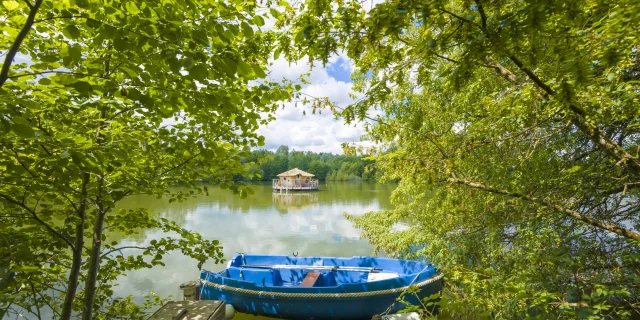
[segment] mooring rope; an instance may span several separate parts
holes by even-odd
[[[228,291],[252,295],[256,295],[260,297],[274,297],[297,298],[349,298],[366,297],[391,294],[401,292],[407,289],[411,286],[418,287],[422,287],[440,280],[444,277],[441,275],[437,275],[433,277],[414,284],[397,288],[372,291],[348,293],[298,293],[278,292],[260,291],[240,288],[211,282],[203,279],[199,279],[200,283],[212,287]]]
[[[407,288],[411,287],[414,282],[418,279],[419,275],[423,272],[428,268],[431,267],[431,264],[428,264],[418,273],[416,275],[406,288]],[[394,301],[381,315],[381,316],[386,315],[388,314],[398,301]],[[441,275],[438,276],[442,277]]]

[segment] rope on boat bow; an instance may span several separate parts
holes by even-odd
[[[218,289],[245,294],[253,295],[257,295],[261,297],[273,297],[296,298],[318,298],[322,299],[331,298],[351,298],[366,297],[391,294],[401,292],[407,289],[412,285],[419,288],[440,280],[444,277],[440,274],[428,279],[424,280],[415,284],[411,284],[407,286],[397,288],[380,290],[363,292],[343,293],[298,293],[278,292],[260,291],[241,288],[211,282],[203,279],[199,279],[200,283]]]
[[[427,268],[431,266],[431,264],[427,264],[419,273],[417,273],[413,280],[412,280],[408,286],[407,285],[403,291],[411,287],[414,282],[416,281],[420,274],[426,270]],[[383,313],[378,316],[383,316],[388,314],[394,306],[395,305],[397,301],[394,301]],[[438,277],[442,278],[442,275],[438,275]],[[418,299],[419,301],[419,296]]]

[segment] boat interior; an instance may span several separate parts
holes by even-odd
[[[330,258],[312,257],[299,258],[284,256],[269,256],[247,255],[234,257],[225,269],[220,272],[221,276],[236,280],[251,282],[259,286],[272,287],[332,287],[344,284],[356,284],[395,278],[420,272],[427,265],[421,262],[372,257]]]
[[[224,270],[223,276],[233,279],[251,282],[257,285],[268,286],[296,287],[300,286],[305,287],[330,287],[345,283],[362,283],[367,282],[369,272],[343,271],[297,269],[260,269],[231,267]]]

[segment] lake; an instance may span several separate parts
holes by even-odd
[[[152,196],[140,196],[128,197],[120,203],[120,208],[136,208],[145,207],[159,212],[162,216],[174,220],[186,229],[198,232],[205,238],[219,240],[224,248],[224,258],[228,259],[238,252],[291,255],[296,253],[302,256],[338,256],[373,255],[373,246],[359,236],[360,232],[344,217],[344,213],[359,215],[369,211],[385,210],[392,208],[389,199],[396,184],[328,182],[320,184],[320,191],[282,194],[272,192],[271,183],[260,183],[250,184],[255,194],[243,199],[227,190],[222,190],[215,186],[210,186],[210,196],[199,196],[180,203],[170,203],[165,199],[159,200]],[[198,262],[179,253],[174,253],[166,256],[163,261],[167,266],[130,272],[119,281],[119,286],[115,288],[115,294],[120,296],[133,295],[140,298],[152,292],[164,297],[172,295],[174,300],[182,300],[182,294],[178,286],[184,282],[197,279],[199,275]],[[147,230],[141,235],[123,240],[121,245],[134,245],[143,246],[152,240],[167,236],[158,230]],[[225,268],[210,261],[204,264],[204,269],[215,271]],[[237,314],[234,319],[257,319],[258,317]],[[131,251],[124,253],[135,254]]]

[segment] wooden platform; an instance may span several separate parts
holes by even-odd
[[[296,181],[294,179],[284,178],[282,179],[272,179],[272,187],[274,191],[284,192],[293,191],[303,191],[318,190],[319,184],[319,179],[309,179],[305,178],[304,180]]]
[[[177,319],[182,320],[225,320],[225,301],[216,300],[184,301],[170,301],[152,315],[148,320],[173,320]]]
[[[287,186],[273,186],[273,190],[280,191],[280,190],[285,191],[291,191],[314,190],[318,190],[318,186],[311,187],[307,187]]]

